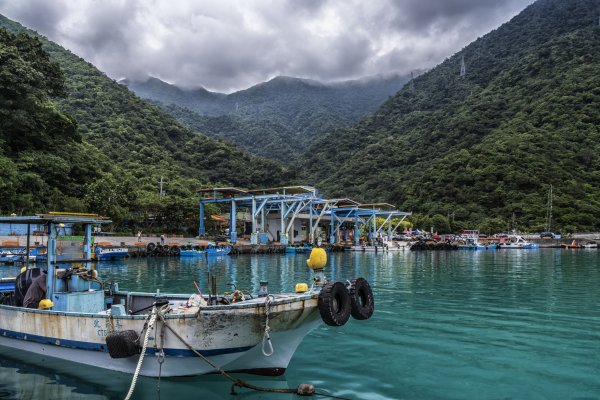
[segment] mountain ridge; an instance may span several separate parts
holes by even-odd
[[[335,128],[351,125],[375,110],[391,95],[397,92],[408,80],[407,76],[393,74],[368,77],[347,81],[324,83],[315,80],[285,76],[278,76],[249,88],[229,94],[220,94],[207,91],[197,92],[183,89],[151,77],[143,83],[122,81],[140,96],[150,99],[192,129],[213,137],[229,141],[259,156],[275,159],[291,166],[298,162],[300,155],[314,139]],[[274,145],[263,145],[271,140]],[[276,150],[280,144],[281,150]]]
[[[547,189],[551,183],[555,186],[557,225],[566,230],[599,228],[600,183],[596,177],[600,168],[597,158],[587,154],[600,152],[598,130],[589,125],[588,120],[599,122],[600,116],[588,104],[600,105],[600,99],[595,95],[600,64],[591,55],[600,53],[596,44],[600,33],[597,18],[600,13],[599,5],[577,0],[568,3],[552,0],[539,0],[506,23],[470,44],[434,68],[414,79],[415,92],[408,85],[390,99],[375,113],[351,128],[333,131],[311,145],[306,154],[308,169],[306,178],[330,195],[350,194],[359,198],[372,198],[397,204],[404,209],[432,215],[453,216],[468,228],[478,223],[483,228],[506,230],[513,214],[521,226],[543,229]],[[463,56],[467,74],[460,77],[460,63]],[[588,159],[587,169],[571,160]],[[560,117],[561,113],[572,116],[570,122]],[[572,143],[571,136],[579,136],[580,142]],[[563,107],[559,113],[556,103],[561,103]]]
[[[19,196],[10,205],[4,196],[0,208],[4,210],[20,204],[19,212],[44,212],[54,209],[68,209],[76,211],[91,211],[111,216],[117,225],[160,224],[164,229],[175,230],[182,226],[194,226],[196,210],[195,190],[202,185],[228,185],[246,187],[279,185],[293,181],[293,174],[278,163],[253,156],[221,140],[211,139],[179,124],[173,117],[137,96],[76,55],[4,16],[0,16],[0,28],[33,38],[26,48],[38,46],[63,71],[66,96],[49,98],[48,109],[57,108],[67,119],[76,121],[76,131],[83,140],[82,144],[66,143],[74,151],[70,156],[68,150],[50,152],[56,145],[57,137],[45,136],[51,145],[48,150],[32,148],[13,154],[5,154],[0,162],[0,169],[15,178],[10,182]],[[166,199],[158,195],[157,182],[163,178],[168,182]],[[5,46],[19,60],[16,48],[10,42]],[[72,182],[69,190],[60,182]],[[17,36],[12,42],[24,41]],[[6,132],[0,132],[1,143]],[[6,105],[0,101],[0,109]]]

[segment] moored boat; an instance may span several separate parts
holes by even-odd
[[[517,235],[510,235],[508,241],[499,244],[499,249],[530,249],[536,247],[534,243],[527,241],[521,236]]]
[[[574,240],[570,243],[565,243],[561,244],[561,248],[566,249],[577,249],[584,248],[584,245],[580,244],[575,240]]]
[[[312,246],[305,245],[301,245],[295,246],[289,245],[285,247],[285,252],[290,254],[303,253],[307,253],[311,251],[312,247]]]
[[[205,248],[205,252],[207,256],[222,256],[227,255],[231,252],[232,248],[232,246],[228,245],[229,246],[217,245],[210,244]]]
[[[129,252],[128,248],[124,247],[106,247],[96,246],[94,253],[96,260],[113,260],[118,259],[125,258],[129,256]]]
[[[82,248],[81,260],[91,260],[91,226],[107,222],[103,218],[46,215],[31,217],[0,217],[0,223],[47,224],[49,234],[46,274],[39,268],[28,268],[13,280],[4,280],[0,289],[0,351],[26,351],[76,363],[124,372],[152,376],[183,376],[215,372],[215,365],[224,370],[274,375],[282,374],[305,335],[322,322],[332,326],[343,326],[350,317],[361,320],[370,318],[374,310],[373,294],[367,281],[361,278],[352,279],[345,282],[327,282],[322,272],[327,258],[324,249],[315,249],[307,263],[315,272],[314,285],[299,284],[293,293],[269,294],[266,284],[256,296],[238,294],[218,295],[214,282],[209,294],[181,294],[145,293],[119,290],[117,283],[104,286],[93,269],[60,267],[56,262],[56,234],[58,223],[81,224],[86,234]],[[29,289],[38,285],[45,288],[45,299],[39,301],[39,308],[25,308],[24,302],[30,294]],[[45,276],[45,286],[38,282]]]

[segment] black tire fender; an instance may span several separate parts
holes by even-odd
[[[332,326],[342,326],[348,321],[351,311],[351,304],[350,295],[345,285],[341,282],[336,282],[334,283],[326,283],[322,288],[318,298],[318,306],[321,317],[326,324]]]
[[[351,313],[352,317],[358,320],[365,320],[370,318],[374,312],[374,299],[371,287],[366,279],[359,277],[350,281],[349,292],[351,303]]]
[[[152,242],[148,243],[146,248],[149,253],[150,251],[150,253],[154,251],[156,247],[156,244]]]

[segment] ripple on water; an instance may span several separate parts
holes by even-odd
[[[360,276],[368,279],[376,296],[376,312],[369,321],[351,321],[340,329],[322,325],[309,334],[300,346],[282,380],[247,377],[253,382],[296,387],[299,383],[310,382],[326,393],[356,399],[540,399],[600,398],[600,251],[582,252],[538,249],[529,251],[505,250],[478,252],[401,252],[390,254],[345,253],[329,255],[327,278],[339,280]],[[219,260],[133,259],[118,263],[102,263],[97,266],[106,281],[119,281],[121,288],[167,292],[194,292],[194,280],[205,290],[208,272],[216,276],[219,291],[231,290],[228,283],[256,292],[261,280],[268,280],[272,292],[292,290],[296,282],[311,282],[311,276],[305,265],[306,255],[228,256]],[[24,364],[8,365],[0,363],[0,376],[10,376],[12,392],[5,396],[0,382],[0,397],[16,399],[18,390],[38,392],[49,385],[58,390],[77,392],[69,398],[95,399],[90,392],[98,384],[88,378],[62,383],[61,379],[32,379],[37,374]],[[229,384],[221,378],[214,376],[165,381],[161,386],[162,397],[229,399]],[[154,396],[154,380],[144,380],[145,394]],[[0,276],[15,275],[19,267],[1,267]],[[268,395],[243,393],[243,398],[273,398]],[[110,392],[109,398],[122,398],[119,389]],[[122,378],[121,386],[126,387],[128,379]],[[53,391],[44,398],[56,398]]]

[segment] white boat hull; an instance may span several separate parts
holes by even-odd
[[[294,352],[305,336],[315,327],[321,323],[316,295],[291,295],[278,297],[270,307],[271,342],[274,349],[273,355],[266,357],[261,351],[265,324],[264,299],[251,300],[237,305],[207,307],[198,313],[182,315],[167,314],[166,322],[200,353],[225,370],[251,372],[274,375],[280,375],[285,371]],[[105,314],[86,314],[33,310],[9,306],[0,306],[0,351],[24,351],[86,365],[128,373],[134,373],[140,355],[124,358],[110,358],[105,340],[112,322],[115,330],[132,330],[142,334],[147,316],[116,316],[111,319]],[[164,351],[166,355],[160,372],[162,376],[188,376],[215,372],[214,368],[196,355],[169,330],[164,329]],[[161,323],[157,322],[156,329],[150,332],[148,345],[141,371],[143,376],[159,376],[159,366],[155,354],[161,343],[160,338]]]

